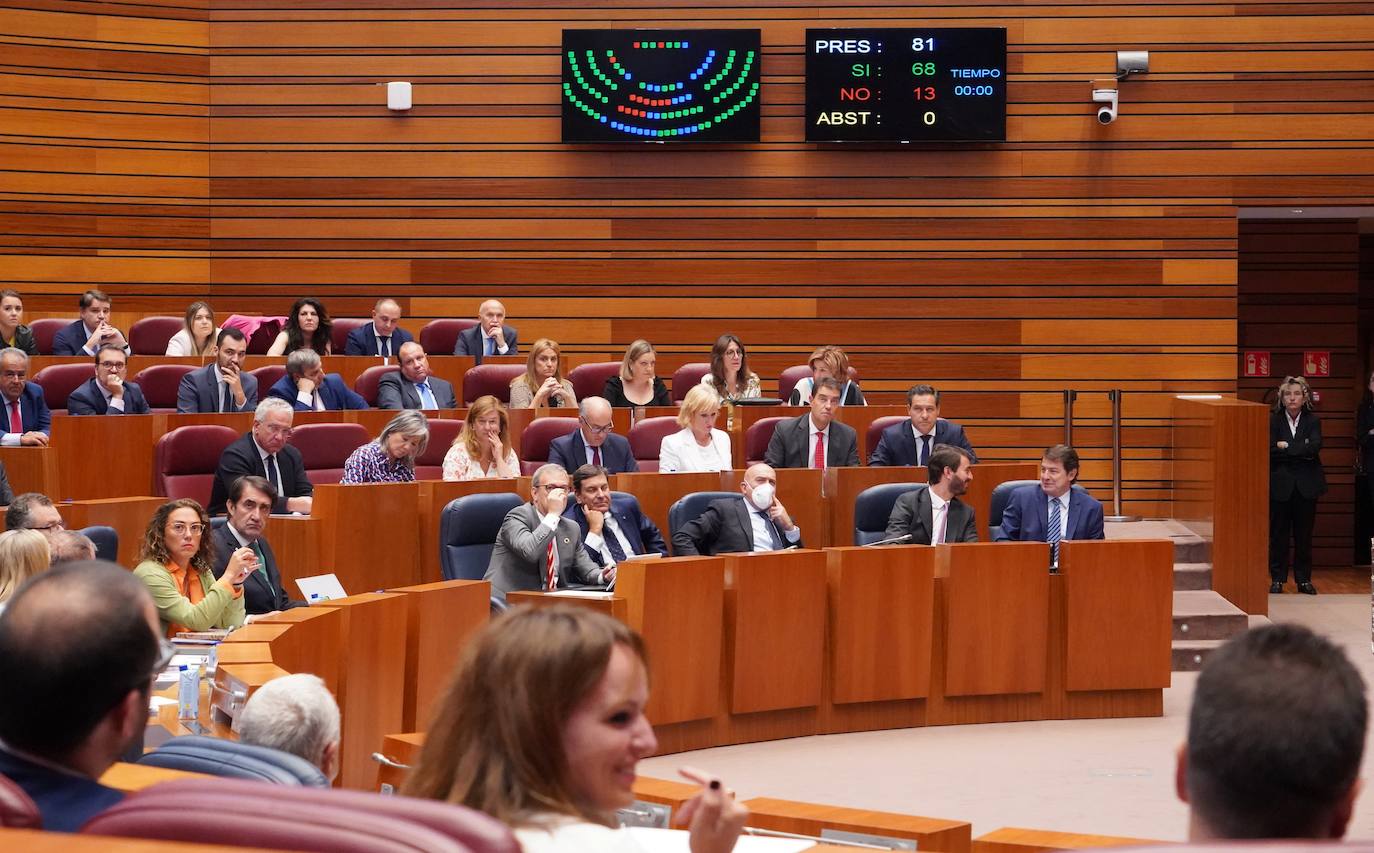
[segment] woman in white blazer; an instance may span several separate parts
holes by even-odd
[[[714,389],[706,385],[699,385],[692,388],[683,400],[677,420],[683,429],[662,439],[660,450],[660,472],[720,471],[733,468],[730,440],[727,433],[714,427],[721,404],[721,399]]]

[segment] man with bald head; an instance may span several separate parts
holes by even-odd
[[[773,551],[794,547],[803,547],[800,528],[793,523],[785,508],[776,496],[776,473],[772,467],[762,462],[748,468],[741,486],[742,499],[726,498],[711,502],[699,516],[683,525],[673,536],[674,556]]]
[[[485,356],[504,356],[517,354],[517,329],[504,325],[506,314],[505,306],[496,299],[490,299],[483,302],[479,307],[478,325],[464,330],[458,336],[454,355],[469,355],[475,358],[477,364],[481,364]]]
[[[142,734],[147,723],[149,696],[153,680],[170,660],[175,649],[160,636],[157,610],[144,585],[129,572],[108,562],[86,561],[58,566],[31,579],[10,601],[0,622],[0,681],[8,697],[0,703],[0,772],[20,786],[39,807],[44,831],[76,832],[88,819],[119,802],[123,794],[96,781]]]
[[[427,355],[418,343],[409,342],[400,345],[399,352],[400,371],[384,374],[379,383],[377,404],[380,409],[414,409],[427,410],[457,408],[457,402],[453,387],[449,382],[431,374]]]
[[[613,409],[605,398],[592,396],[583,399],[579,405],[579,427],[571,433],[552,441],[549,450],[549,462],[558,464],[568,471],[574,471],[587,463],[602,467],[612,474],[638,471],[638,464],[626,438],[613,433]]]
[[[389,358],[397,357],[403,344],[414,340],[410,333],[399,327],[401,308],[394,299],[385,296],[375,303],[371,316],[371,321],[350,331],[346,341],[345,354]]]

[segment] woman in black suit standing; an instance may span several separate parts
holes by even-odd
[[[1312,409],[1310,388],[1305,378],[1289,376],[1281,384],[1270,424],[1270,551],[1271,593],[1281,593],[1288,576],[1288,558],[1290,530],[1293,542],[1293,575],[1300,592],[1315,596],[1316,590],[1311,582],[1312,544],[1317,498],[1327,490],[1319,453],[1323,442],[1320,421]]]

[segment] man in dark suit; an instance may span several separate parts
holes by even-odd
[[[245,475],[263,476],[277,488],[272,512],[310,514],[312,503],[313,487],[306,474],[300,451],[287,443],[292,431],[293,410],[289,404],[277,398],[267,398],[258,405],[252,429],[225,449],[221,456],[213,484],[208,510],[209,514],[225,514],[230,488],[234,481]]]
[[[627,439],[611,432],[613,425],[613,411],[608,401],[603,398],[594,396],[583,399],[579,405],[579,428],[568,435],[553,440],[550,444],[549,461],[558,464],[566,470],[575,470],[585,464],[599,465],[612,473],[638,472],[638,465]]]
[[[107,769],[141,739],[147,723],[149,697],[154,677],[169,663],[175,650],[160,634],[157,611],[146,587],[131,572],[109,563],[90,561],[57,566],[34,577],[10,600],[0,623],[0,682],[6,690],[6,701],[0,702],[0,773],[23,789],[38,806],[44,831],[75,833],[87,820],[119,802],[124,794],[98,782]]]
[[[699,517],[686,523],[673,534],[673,551],[675,556],[747,552],[764,552],[802,546],[801,532],[776,496],[776,472],[768,464],[758,463],[748,469],[741,485],[742,499],[729,498],[712,501]]]
[[[612,495],[609,485],[609,473],[603,466],[583,465],[573,473],[572,484],[575,502],[569,504],[563,515],[578,523],[585,551],[600,568],[614,566],[629,557],[651,553],[667,556],[667,547],[657,526],[643,514],[637,501],[631,494]]]
[[[431,374],[426,353],[418,343],[407,342],[398,349],[400,368],[399,372],[387,373],[380,379],[378,394],[378,409],[448,409],[457,407],[456,395],[450,383]]]
[[[110,298],[100,290],[92,289],[84,292],[79,302],[80,319],[58,331],[53,340],[53,356],[66,356],[95,355],[100,346],[108,344],[118,346],[128,355],[129,348],[123,333],[108,323],[112,305]]]
[[[382,298],[373,306],[371,322],[358,327],[348,333],[345,350],[346,355],[376,356],[393,358],[397,356],[402,345],[415,339],[398,325],[401,315],[400,305],[391,298]]]
[[[291,404],[296,411],[331,411],[347,409],[369,409],[367,402],[345,384],[339,374],[325,374],[319,355],[312,350],[299,348],[287,357],[286,374],[268,391],[268,396],[281,399]]]
[[[246,335],[238,328],[226,327],[218,334],[216,362],[186,374],[179,383],[177,412],[185,413],[247,412],[255,409],[258,402],[258,386],[256,377],[241,369],[248,349]]]
[[[479,307],[478,326],[464,329],[458,336],[453,355],[469,355],[475,357],[476,363],[481,365],[484,356],[497,355],[504,356],[517,354],[517,329],[504,325],[506,312],[502,302],[492,299],[483,302]]]
[[[276,499],[276,490],[267,479],[254,475],[246,475],[235,480],[229,487],[227,505],[228,523],[213,528],[215,559],[212,568],[216,578],[222,576],[233,553],[243,547],[252,548],[257,556],[257,568],[243,584],[246,612],[250,615],[259,615],[307,605],[304,601],[291,599],[284,588],[273,551],[263,536],[264,527]]]
[[[939,418],[940,392],[930,385],[921,384],[911,387],[907,393],[910,421],[896,424],[884,430],[877,446],[870,455],[868,466],[907,466],[924,465],[935,445],[942,444],[958,447],[967,453],[975,465],[978,459],[963,430],[959,424]]]
[[[503,601],[508,591],[567,588],[571,583],[593,585],[609,583],[615,576],[615,567],[601,568],[593,562],[582,545],[581,536],[575,522],[563,515],[570,495],[570,477],[561,466],[550,463],[537,469],[532,478],[532,501],[510,510],[502,523],[484,579],[491,583],[492,595]]]
[[[4,446],[48,446],[51,428],[51,416],[41,387],[27,380],[29,356],[20,349],[11,347],[0,350],[0,393],[3,397],[4,430],[0,442]]]
[[[853,428],[833,420],[839,405],[841,386],[834,378],[826,377],[815,381],[810,404],[811,413],[777,423],[765,455],[765,461],[774,468],[801,468],[854,467],[859,465],[857,433]]]
[[[71,393],[68,398],[67,412],[71,415],[104,415],[147,414],[150,410],[142,391],[136,383],[126,381],[127,357],[125,350],[114,344],[105,344],[100,346],[95,356],[96,375]]]
[[[1079,456],[1073,448],[1060,444],[1046,450],[1041,461],[1039,485],[1024,486],[1012,491],[1002,517],[1001,535],[994,537],[999,541],[1040,541],[1050,543],[1051,565],[1057,565],[1060,540],[1104,540],[1104,515],[1101,503],[1083,491],[1072,488],[1079,471]]]
[[[902,494],[895,503],[883,538],[888,539],[910,536],[903,544],[937,545],[944,543],[977,542],[978,538],[973,509],[958,498],[964,494],[973,478],[971,456],[961,448],[938,444],[930,456],[927,468],[929,487]]]

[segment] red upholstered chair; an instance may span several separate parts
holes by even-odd
[[[674,372],[671,389],[673,401],[678,404],[683,400],[692,387],[700,383],[703,376],[710,372],[710,363],[704,362],[684,364]]]
[[[453,355],[457,344],[458,335],[464,330],[479,325],[477,319],[438,319],[429,322],[421,330],[419,342],[426,353],[430,355]]]
[[[461,806],[415,798],[382,796],[371,792],[279,785],[247,780],[218,778],[178,780],[155,785],[133,794],[85,824],[82,834],[205,843],[206,839],[205,803],[210,802],[252,819],[237,821],[232,832],[216,833],[214,843],[228,846],[340,853],[373,853],[383,850],[393,853],[519,853],[520,847],[509,828],[489,816]]]
[[[603,396],[606,382],[609,378],[619,375],[622,362],[599,362],[579,365],[568,372],[567,379],[572,385],[577,398],[581,400],[591,396]]]
[[[0,827],[20,829],[41,829],[41,815],[37,806],[24,790],[16,783],[7,777],[0,775]]]
[[[910,421],[909,417],[903,416],[884,416],[875,419],[869,424],[866,430],[866,454],[871,454],[876,449],[884,430],[896,424]],[[867,456],[861,459],[862,464],[867,465]]]
[[[31,379],[43,389],[46,403],[51,410],[66,410],[69,394],[95,375],[94,363],[89,361],[78,364],[58,364],[50,365],[38,371]]]
[[[354,423],[315,423],[296,426],[289,442],[301,452],[308,478],[313,485],[336,484],[342,480],[344,463],[352,452],[373,438],[362,425]]]
[[[256,379],[258,383],[258,397],[259,401],[266,399],[268,392],[286,373],[286,369],[284,365],[273,364],[260,367],[249,371]]]
[[[155,451],[155,494],[171,499],[190,498],[197,500],[203,507],[208,506],[216,470],[223,451],[240,436],[230,427],[219,425],[191,425],[177,428],[165,434],[158,440]]]
[[[549,449],[551,441],[569,434],[580,426],[577,418],[561,417],[546,417],[533,420],[520,437],[518,454],[521,461],[521,474],[530,475],[541,466],[549,461]]]
[[[45,355],[51,355],[53,350],[53,344],[55,336],[59,330],[71,324],[75,318],[41,318],[30,321],[29,326],[35,337],[35,342],[40,354]]]
[[[442,479],[442,467],[444,458],[453,443],[462,431],[464,424],[464,420],[452,419],[443,419],[431,417],[429,421],[430,436],[426,450],[416,461],[415,475],[417,479],[432,480]]]
[[[778,381],[778,391],[777,396],[786,403],[799,380],[812,376],[812,370],[809,364],[804,365],[797,365],[786,368],[781,374]],[[858,382],[859,372],[851,365],[848,372],[849,380]]]
[[[746,466],[751,466],[764,460],[768,445],[778,424],[790,418],[784,417],[766,417],[755,422],[746,430],[744,439]]]
[[[394,365],[376,365],[363,371],[354,382],[354,390],[366,400],[369,406],[376,408],[378,396],[380,379],[388,373],[396,372],[400,369]]]
[[[134,376],[133,381],[139,386],[152,410],[175,411],[177,404],[177,393],[182,378],[198,368],[186,365],[168,364],[146,366]]]
[[[632,451],[641,472],[659,470],[659,455],[662,439],[666,436],[676,433],[681,429],[676,417],[663,416],[643,419],[635,423],[629,431],[628,438]]]
[[[525,365],[506,365],[484,364],[468,369],[463,378],[463,396],[465,405],[469,405],[478,398],[487,395],[495,396],[504,403],[509,403],[511,382],[525,372]]]
[[[331,349],[333,354],[342,355],[346,352],[347,337],[351,331],[367,323],[371,322],[371,318],[333,318],[331,325]]]
[[[148,316],[135,321],[129,329],[128,341],[133,355],[151,355],[160,356],[165,355],[168,343],[173,336],[183,329],[185,320],[181,317],[167,316]]]

